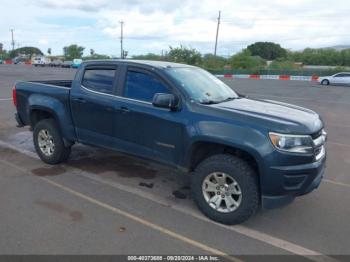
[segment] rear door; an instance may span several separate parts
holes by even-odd
[[[114,114],[116,85],[118,77],[118,70],[116,66],[106,65],[107,66],[100,65],[98,66],[87,66],[84,70],[80,84],[71,90],[71,105],[72,115],[76,129],[77,136],[79,141],[84,143],[109,147],[113,147],[114,137]]]

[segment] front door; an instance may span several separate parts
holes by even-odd
[[[152,100],[155,93],[172,93],[171,89],[155,74],[142,69],[133,68],[129,68],[126,74],[123,92],[123,96],[118,103],[121,113],[116,116],[117,118],[115,131],[116,137],[128,144],[128,147],[133,149],[131,153],[146,157],[151,157],[163,162],[172,163],[177,163],[183,149],[182,145],[184,122],[185,120],[181,111],[171,111],[167,109],[157,108],[152,105]]]
[[[334,81],[331,81],[335,84],[343,84],[344,82],[344,78],[345,74],[341,73],[337,73],[339,74],[334,75],[332,80]]]

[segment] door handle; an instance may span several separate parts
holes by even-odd
[[[122,113],[127,113],[131,111],[126,107],[125,106],[121,106],[120,109]]]
[[[75,98],[72,100],[78,103],[86,103],[86,100],[82,98]]]

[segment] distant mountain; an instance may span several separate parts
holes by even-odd
[[[334,45],[336,46],[322,47],[317,48],[315,47],[307,47],[307,48],[316,49],[333,49],[337,51],[341,51],[346,49],[350,49],[350,45]],[[300,52],[304,51],[306,48],[299,50],[296,51]],[[292,49],[288,49],[288,50],[293,51]]]
[[[346,49],[350,49],[350,45],[335,45],[337,46],[326,47],[323,49],[333,49],[339,51]]]

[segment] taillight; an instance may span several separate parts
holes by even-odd
[[[13,103],[16,108],[17,106],[17,98],[16,89],[14,86],[12,93]]]

